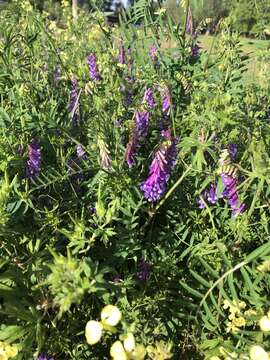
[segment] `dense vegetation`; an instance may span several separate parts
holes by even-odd
[[[269,356],[270,317],[269,284],[270,263],[269,220],[270,164],[270,100],[269,73],[266,66],[254,83],[245,81],[248,58],[241,51],[239,40],[226,21],[220,22],[220,35],[211,56],[198,45],[187,1],[181,4],[186,16],[180,28],[167,11],[142,0],[124,16],[119,26],[110,27],[97,7],[88,14],[83,11],[73,20],[69,3],[62,0],[57,19],[47,12],[34,9],[28,1],[12,1],[0,14],[0,314],[0,359],[66,359],[162,360],[169,359],[226,359],[267,360]]]

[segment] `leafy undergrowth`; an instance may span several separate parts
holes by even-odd
[[[150,1],[139,1],[134,9],[123,16],[121,26],[109,27],[98,9],[89,14],[81,12],[77,20],[73,21],[68,3],[63,1],[61,16],[54,20],[50,14],[36,12],[28,2],[14,1],[0,13],[0,237],[1,241],[0,286],[0,359],[7,359],[156,359],[268,359],[269,345],[269,280],[270,262],[269,217],[270,167],[269,150],[270,134],[269,121],[270,97],[268,84],[243,82],[248,58],[242,52],[238,37],[225,27],[217,44],[219,51],[213,56],[198,48],[189,26],[178,28],[162,9],[154,12]],[[178,44],[174,49],[161,47],[166,41]]]

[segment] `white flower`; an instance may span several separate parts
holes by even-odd
[[[123,346],[121,342],[119,340],[115,342],[114,342],[110,350],[110,354],[114,360],[127,360],[128,358]]]
[[[112,326],[116,326],[119,322],[120,321],[122,316],[120,310],[115,306],[111,305],[107,305],[102,309],[101,316],[101,320],[103,324]]]
[[[87,341],[88,344],[93,345],[97,343],[101,338],[102,334],[102,330],[103,328],[101,323],[93,320],[87,322],[85,330],[85,334]]]
[[[270,319],[266,316],[264,316],[260,319],[259,324],[262,331],[266,332],[270,331]]]
[[[250,348],[250,359],[253,360],[269,360],[268,354],[267,353],[261,346],[255,345]]]
[[[127,352],[132,352],[135,348],[135,339],[133,334],[132,333],[128,333],[125,337],[124,342],[123,340],[124,347]]]

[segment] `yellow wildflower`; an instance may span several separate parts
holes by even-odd
[[[93,320],[90,320],[86,325],[85,334],[87,341],[88,344],[93,345],[100,341],[102,334],[103,327],[101,323]]]
[[[262,331],[267,332],[269,332],[270,330],[270,320],[268,316],[264,316],[260,319],[259,324],[259,325]]]
[[[269,360],[269,357],[267,353],[261,346],[255,345],[250,348],[250,359],[253,360]]]
[[[128,358],[122,343],[118,340],[119,341],[114,342],[110,350],[110,354],[114,360],[128,360]]]
[[[101,322],[106,325],[112,326],[116,326],[119,322],[121,319],[122,315],[120,311],[116,306],[112,305],[108,305],[104,307],[101,312]]]
[[[171,350],[171,344],[167,344],[163,341],[159,341],[161,342],[155,342],[155,346],[148,346],[147,348],[147,352],[151,360],[164,360],[172,358],[173,355],[170,350]]]

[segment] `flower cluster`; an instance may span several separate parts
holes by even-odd
[[[235,332],[239,331],[239,328],[246,326],[250,321],[257,313],[252,309],[245,310],[246,308],[246,303],[243,301],[237,302],[233,300],[233,301],[224,300],[224,303],[223,308],[228,310],[229,312],[227,327],[227,332],[237,333]]]
[[[144,281],[144,282],[148,280],[150,276],[151,264],[150,264],[142,257],[139,262],[137,267],[138,271],[137,272],[137,276],[140,281]]]
[[[171,107],[171,99],[170,92],[168,88],[169,87],[166,87],[162,89],[162,111],[165,116],[169,116]]]
[[[98,68],[96,60],[96,55],[92,53],[87,56],[87,62],[89,69],[89,74],[92,80],[97,81],[101,80],[101,76],[98,70]]]
[[[217,185],[214,183],[213,183],[201,193],[201,197],[198,201],[198,205],[200,209],[206,208],[205,203],[209,202],[211,204],[215,204],[218,200],[217,189]]]
[[[122,319],[122,315],[120,311],[116,306],[112,305],[107,305],[102,309],[101,314],[101,322],[91,320],[86,324],[85,333],[87,342],[89,345],[93,345],[99,342],[101,338],[104,331],[108,331],[110,333],[117,333],[116,327]],[[115,341],[112,345],[110,349],[110,354],[113,360],[144,360],[146,353],[145,346],[136,343],[133,333],[129,332],[125,332],[124,334],[120,335],[119,340]]]
[[[219,197],[227,200],[229,205],[232,210],[233,215],[236,216],[244,212],[245,208],[245,204],[240,202],[237,187],[238,183],[237,176],[237,169],[230,163],[236,158],[237,152],[237,148],[236,144],[229,144],[226,149],[222,150],[219,162],[220,166],[218,172],[221,178],[223,186],[222,194],[218,195],[217,187],[217,183],[211,183],[209,187],[202,192],[198,201],[198,205],[201,209],[205,208],[205,203],[215,204],[218,201]]]
[[[78,82],[76,78],[72,76],[71,81],[70,102],[68,110],[71,114],[71,118],[74,123],[77,124],[79,123],[80,117],[79,106],[78,87]]]
[[[237,152],[237,148],[235,144],[230,144],[227,148],[223,150],[220,159],[219,158],[220,169],[219,171],[222,179],[223,187],[222,197],[228,201],[229,205],[233,212],[233,215],[236,216],[244,212],[245,208],[245,204],[240,202],[237,188],[238,182],[236,169],[230,167],[231,161],[236,158]]]
[[[33,179],[39,174],[41,165],[41,150],[37,140],[35,139],[34,138],[28,146],[28,159],[27,163],[26,174],[27,178],[32,179]]]
[[[137,110],[135,114],[135,124],[133,125],[129,141],[126,148],[125,156],[125,160],[130,168],[134,165],[134,158],[138,149],[140,145],[140,141],[145,138],[148,132],[149,125],[150,119],[150,114],[149,110],[155,107],[156,104],[153,97],[153,92],[151,88],[147,88],[144,94],[143,100],[143,104],[146,104],[146,109],[145,107],[141,110]]]
[[[155,65],[158,63],[157,49],[153,44],[150,48],[149,53],[149,55]]]
[[[151,88],[147,88],[144,95],[143,101],[145,101],[147,105],[148,105],[150,109],[154,108],[156,105],[155,101],[153,97],[153,92]]]
[[[17,356],[18,352],[18,350],[16,346],[15,345],[11,345],[6,342],[2,341],[0,341],[0,360],[8,360],[13,358]]]
[[[141,189],[144,194],[145,199],[151,202],[155,202],[159,200],[165,192],[170,176],[172,170],[176,163],[177,157],[177,150],[176,145],[179,140],[172,137],[170,131],[164,132],[165,141],[162,142],[159,147],[154,154],[152,162],[149,169],[149,175],[145,182],[141,185]]]

